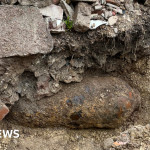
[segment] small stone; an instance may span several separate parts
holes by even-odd
[[[102,5],[97,5],[93,8],[95,8],[95,10],[101,10],[103,8]]]
[[[62,1],[60,2],[63,9],[67,17],[69,16],[69,19],[72,20],[73,20],[74,12],[74,11],[64,0],[60,0]]]
[[[74,28],[75,31],[80,32],[86,32],[89,28],[90,24],[91,12],[91,5],[88,4],[83,2],[78,2],[80,3],[77,3],[75,7],[74,20],[73,24]]]
[[[138,2],[137,1],[134,5],[134,9],[137,10],[141,9],[140,8],[140,6]]]
[[[117,16],[113,16],[108,19],[108,24],[111,26],[115,24],[117,22],[118,18]]]
[[[142,15],[142,14],[141,10],[133,10],[133,12],[137,15]]]
[[[112,12],[112,15],[115,16],[117,14],[114,12]]]
[[[131,3],[126,2],[125,5],[126,9],[129,11],[133,11],[134,9],[133,4]]]
[[[119,9],[120,7],[117,6],[109,3],[106,4],[106,5],[111,7]]]
[[[114,32],[117,34],[118,33],[118,29],[116,28],[114,28]]]
[[[112,146],[114,142],[112,138],[106,138],[108,139],[104,140],[103,147],[105,150],[107,150]]]
[[[63,19],[63,9],[59,6],[52,4],[52,5],[42,8],[40,8],[40,13],[44,16],[51,17],[49,18],[61,20]]]
[[[105,19],[107,19],[112,16],[113,16],[113,15],[112,11],[105,11],[104,13]]]

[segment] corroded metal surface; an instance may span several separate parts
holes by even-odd
[[[14,120],[16,120],[24,125],[33,126],[43,126],[41,127],[50,126],[66,126],[70,128],[87,128],[91,127],[108,128],[113,128],[117,127],[123,123],[132,113],[136,109],[140,106],[140,96],[138,92],[130,87],[127,83],[118,78],[110,77],[96,77],[94,78],[86,78],[80,83],[72,83],[68,85],[64,84],[62,90],[53,96],[48,98],[44,98],[38,101],[34,102],[34,103],[25,98],[21,98],[14,106],[10,115]]]

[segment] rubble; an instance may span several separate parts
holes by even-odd
[[[18,1],[16,0],[8,0],[10,1],[4,0],[2,0],[0,1],[2,5],[9,4],[7,5],[12,5],[16,3]]]
[[[114,9],[112,10],[119,14],[123,15],[123,13],[122,9]]]
[[[146,6],[150,6],[150,1],[148,0],[146,0],[144,4]]]
[[[65,32],[66,25],[65,24],[62,20],[63,20],[63,9],[59,6],[53,4],[44,8],[40,8],[40,13],[44,16],[48,16],[44,18],[44,19],[47,24],[47,29],[50,29],[50,32],[53,33],[58,33]]]
[[[1,5],[0,8],[0,32],[0,48],[1,46],[0,53],[0,58],[4,57],[19,56],[25,56],[33,54],[42,53],[50,53],[53,48],[53,40],[50,34],[50,33],[47,32],[46,25],[41,14],[40,13],[38,8],[34,7],[26,7],[5,5]]]
[[[72,20],[73,20],[74,15],[74,11],[64,0],[60,0],[62,1],[60,2],[63,9],[67,17],[69,16],[69,19]]]
[[[106,4],[106,0],[101,0],[101,4],[104,5]]]
[[[125,4],[126,9],[129,11],[133,11],[134,9],[132,2],[129,0],[127,0]]]
[[[43,1],[39,0],[18,0],[18,1],[20,5],[29,6],[34,6],[39,7],[39,8],[48,6],[52,4],[52,1],[50,0],[41,0]]]
[[[113,16],[113,12],[111,11],[105,11],[104,16],[106,20],[112,16]]]
[[[118,19],[118,17],[117,16],[113,16],[108,19],[108,24],[111,26],[115,24],[116,24],[116,23]]]
[[[59,6],[52,4],[51,5],[46,7],[42,8],[39,9],[41,14],[44,16],[50,17],[51,19],[55,19],[62,20],[63,18],[63,9]]]
[[[108,3],[105,4],[108,6],[114,8],[119,9],[119,7],[115,5]]]
[[[118,33],[118,29],[116,28],[114,28],[114,32],[117,34]]]
[[[55,21],[51,20],[49,22],[48,20],[50,32],[53,33],[58,33],[65,32],[65,30],[66,26],[64,22],[60,20],[53,20]]]
[[[121,16],[126,17],[124,16],[126,12],[125,10],[134,12],[137,15],[141,15],[139,4],[136,2],[133,8],[133,2],[130,0],[122,1],[104,0],[66,0],[68,1],[62,0],[53,0],[51,1],[49,6],[42,8],[40,8],[40,10],[41,14],[45,17],[51,17],[48,19],[52,21],[47,22],[46,20],[48,29],[50,28],[50,32],[57,33],[64,32],[65,30],[65,26],[62,21],[60,26],[57,24],[60,24],[60,20],[63,21],[61,20],[67,21],[65,19],[69,17],[69,21],[73,21],[73,27],[68,26],[65,22],[67,28],[72,30],[72,28],[74,28],[75,31],[80,32],[85,32],[90,29],[96,29],[96,28],[102,24],[108,25],[107,23],[103,23],[101,22],[106,22],[108,21],[110,25],[111,25],[115,24],[118,17],[118,15],[123,15]],[[93,23],[92,21],[90,25],[90,20],[99,20],[94,23],[98,24],[93,28]],[[20,0],[20,3],[26,3],[29,1],[31,2],[31,0],[24,0]],[[33,5],[37,5],[39,1],[37,0],[35,1]],[[55,25],[56,23],[58,26],[57,28],[53,29]],[[65,18],[63,15],[63,10],[65,13]],[[52,27],[51,29],[48,25],[51,24],[50,26]],[[145,5],[148,3],[146,0]],[[2,4],[4,0],[2,0]],[[59,6],[55,6],[58,5],[59,3]],[[135,11],[134,9],[135,6]],[[116,17],[111,17],[114,16]]]
[[[97,5],[93,8],[96,10],[101,10],[103,8],[102,5]]]
[[[103,24],[107,25],[109,23],[104,21],[98,20],[91,20],[90,23],[90,29],[95,29],[101,25],[105,25]]]
[[[121,133],[120,134],[119,136],[115,136],[111,138],[109,138],[105,140],[104,139],[103,146],[104,150],[106,150],[111,149],[109,150],[118,149],[127,149],[142,150],[146,149],[149,150],[150,146],[149,136],[150,134],[150,125],[148,124],[145,126],[140,125],[134,126],[132,126],[127,130]]]
[[[86,32],[89,28],[90,24],[91,12],[91,5],[88,4],[83,2],[80,2],[76,4],[75,9],[74,17],[73,26],[75,31],[82,32]]]

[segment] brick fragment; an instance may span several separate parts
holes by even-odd
[[[2,120],[9,112],[9,110],[7,106],[3,104],[0,106],[0,120]]]

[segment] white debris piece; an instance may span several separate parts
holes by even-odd
[[[142,14],[141,10],[133,10],[133,12],[137,15],[142,15]]]
[[[104,25],[108,25],[108,22],[99,20],[91,20],[90,23],[90,27],[88,28],[93,29],[95,29],[101,25],[106,24]]]
[[[106,4],[106,0],[101,0],[101,4],[105,5]]]
[[[130,22],[131,22],[131,20],[129,16],[130,15],[123,15],[123,18]]]
[[[97,5],[100,5],[100,1],[99,0],[95,0],[97,1],[91,5],[93,7]]]
[[[46,7],[42,8],[39,9],[41,14],[44,16],[51,17],[49,18],[61,20],[63,19],[63,9],[59,6],[52,4],[51,5]]]
[[[117,6],[109,3],[108,3],[105,5],[115,8],[119,9],[121,8]]]
[[[104,13],[105,19],[107,19],[112,16],[113,16],[112,11],[105,11]]]
[[[108,24],[111,26],[115,24],[117,22],[118,18],[117,16],[113,16],[108,19]]]
[[[97,5],[93,8],[96,10],[101,10],[103,8],[102,5]]]
[[[95,20],[97,17],[98,19],[98,14],[91,14],[91,19],[90,17],[91,21],[93,18]]]
[[[125,6],[128,11],[133,11],[134,9],[133,4],[131,3],[125,3]]]
[[[118,29],[116,28],[114,28],[114,32],[117,34],[118,33]]]

